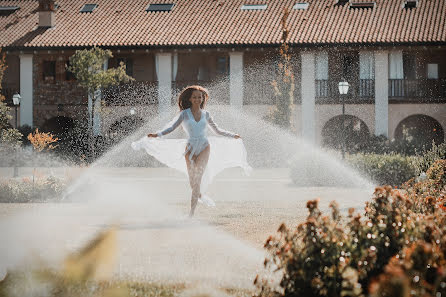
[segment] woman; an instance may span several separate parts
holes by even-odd
[[[147,136],[151,138],[161,137],[172,132],[181,124],[188,135],[188,139],[186,143],[180,141],[169,139],[164,139],[164,142],[157,142],[144,139],[132,144],[133,149],[143,148],[150,154],[170,167],[178,169],[182,171],[182,166],[175,162],[175,156],[167,156],[165,152],[170,151],[174,155],[178,153],[172,147],[180,145],[184,151],[185,161],[190,184],[192,191],[190,217],[194,215],[195,209],[199,198],[206,198],[202,195],[203,185],[203,174],[208,172],[204,186],[209,183],[213,176],[225,168],[238,166],[242,167],[248,172],[250,168],[246,161],[246,152],[238,134],[232,133],[221,129],[217,126],[208,112],[204,108],[209,98],[209,95],[206,89],[200,86],[188,86],[180,94],[178,98],[178,104],[180,109],[180,113],[171,123],[167,128],[157,133],[149,133]],[[206,126],[209,126],[215,133],[229,138],[233,138],[232,141],[223,141],[214,137],[207,138]],[[215,146],[219,153],[210,155]],[[212,205],[213,201],[206,197],[207,202]],[[211,155],[211,163],[207,166]]]

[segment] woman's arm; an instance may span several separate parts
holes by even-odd
[[[218,127],[216,123],[215,123],[210,115],[210,113],[206,111],[206,117],[208,124],[213,131],[217,134],[228,137],[239,138],[240,138],[240,136],[231,132],[224,130]]]
[[[182,123],[184,115],[184,112],[181,112],[181,113],[178,117],[172,124],[170,127],[168,127],[165,129],[156,133],[157,134],[151,133],[150,134],[149,132],[148,137],[160,137],[164,135],[166,135],[172,132],[173,131]]]

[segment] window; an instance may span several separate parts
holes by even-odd
[[[266,10],[267,6],[267,4],[244,4],[241,8],[241,10]]]
[[[218,75],[227,75],[229,72],[229,61],[228,57],[218,57],[217,60],[217,71]]]
[[[15,6],[0,6],[0,16],[7,16],[13,13],[19,9],[19,7]]]
[[[414,54],[410,53],[403,53],[403,68],[404,78],[407,79],[415,79],[417,78],[416,71],[416,57]]]
[[[429,63],[428,65],[427,63],[427,78],[430,79],[438,79],[438,64],[433,64]]]
[[[293,7],[293,9],[298,10],[304,10],[308,9],[309,5],[309,3],[303,2],[299,3],[296,3]]]
[[[130,76],[133,76],[133,60],[129,58],[117,58],[118,66],[119,66],[122,61],[126,67],[126,74]]]
[[[375,2],[354,2],[350,3],[350,8],[353,9],[361,9],[374,8],[375,6]]]
[[[350,79],[352,73],[352,68],[354,61],[353,56],[349,55],[344,55],[342,58],[342,78],[345,79]]]
[[[315,64],[316,62],[315,69],[315,76],[316,80],[328,80],[328,53],[326,52],[318,52],[315,57]]]
[[[56,62],[54,61],[44,61],[43,64],[43,79],[44,81],[51,80],[55,80],[56,72]]]
[[[405,9],[409,9],[416,8],[417,6],[417,0],[409,0],[404,2],[404,7]]]
[[[69,65],[70,67],[70,62],[68,59],[65,63],[65,80],[70,81],[75,80],[75,74],[68,70]]]
[[[85,4],[80,11],[82,13],[89,13],[93,12],[93,10],[97,8],[98,5],[96,4]]]
[[[172,9],[174,5],[175,4],[149,4],[149,5],[146,10],[148,12],[164,12],[162,11],[170,12]]]

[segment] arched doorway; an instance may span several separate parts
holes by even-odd
[[[440,123],[432,117],[425,115],[418,114],[416,115],[412,115],[402,120],[397,126],[395,130],[395,140],[399,142],[408,144],[415,149],[419,151],[426,149],[431,149],[433,140],[437,144],[444,142],[444,130]]]
[[[127,136],[128,136],[137,129],[142,126],[144,122],[141,118],[132,116],[125,116],[112,124],[109,129],[106,136],[109,142],[114,143],[118,142]]]
[[[355,116],[349,115],[340,115],[330,119],[324,126],[322,130],[322,140],[323,146],[335,149],[341,150],[344,144],[346,152],[352,153],[360,150],[362,144],[366,143],[369,137],[370,133],[368,128],[364,121]]]

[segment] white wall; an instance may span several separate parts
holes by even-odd
[[[20,125],[26,125],[33,126],[33,54],[20,54],[20,94],[22,98],[20,104]]]

